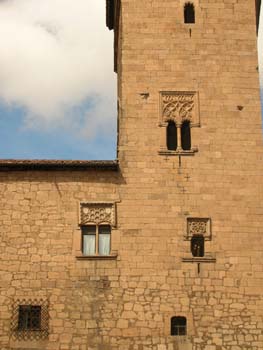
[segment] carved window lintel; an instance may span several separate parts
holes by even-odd
[[[79,224],[82,225],[97,225],[106,224],[110,225],[113,227],[117,226],[116,225],[116,206],[115,202],[81,202],[80,205],[80,213]]]
[[[159,126],[161,129],[160,149],[158,153],[162,155],[193,155],[198,148],[191,146],[191,128],[200,126],[199,110],[198,91],[160,91],[160,113]],[[174,124],[176,128],[176,132],[172,135],[171,128]],[[172,145],[176,147],[168,147]],[[174,153],[170,153],[171,150]],[[167,154],[166,151],[170,152]]]
[[[211,240],[212,236],[211,225],[211,220],[210,218],[190,217],[188,218],[187,219],[187,232],[185,236],[186,241],[187,240],[191,240],[194,235],[201,235],[203,236],[205,240]]]
[[[160,91],[160,122],[163,123],[170,121],[174,121],[179,127],[184,121],[190,121],[191,125],[196,125],[200,124],[199,116],[199,112],[198,91]]]
[[[92,260],[96,259],[107,260],[117,259],[117,254],[112,245],[112,238],[111,229],[116,227],[116,202],[90,202],[80,202],[79,219],[79,229],[74,237],[74,247],[76,259],[81,260]]]

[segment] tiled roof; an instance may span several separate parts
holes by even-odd
[[[16,171],[25,170],[90,170],[107,170],[118,171],[118,161],[108,160],[104,160],[100,161],[96,160],[42,160],[34,159],[36,160],[10,159],[0,159],[0,171],[8,171],[12,170]]]

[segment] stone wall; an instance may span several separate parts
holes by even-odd
[[[130,270],[121,271],[129,279],[134,278],[137,284],[144,282],[141,287],[130,292],[133,308],[139,303],[142,308],[133,315],[135,320],[134,327],[129,326],[128,332],[133,332],[132,336],[142,336],[134,343],[144,344],[143,337],[148,338],[148,349],[171,349],[179,347],[193,349],[262,349],[262,288],[263,284],[262,265],[262,134],[257,63],[255,12],[254,1],[194,1],[196,16],[196,24],[183,24],[184,1],[162,1],[140,2],[122,1],[122,30],[120,35],[122,59],[119,63],[120,95],[120,125],[119,154],[122,174],[126,184],[121,186],[122,200],[119,207],[130,212],[129,218],[120,219],[122,250],[128,244],[126,254],[122,251],[122,264],[129,263]],[[190,241],[186,239],[187,218],[211,218],[211,239],[205,240],[205,256],[198,267],[199,260],[191,257]],[[166,135],[167,115],[179,125],[185,117],[191,120],[192,148],[190,152],[167,152],[165,139]],[[170,336],[170,318],[175,315],[188,317],[188,335],[185,340]],[[187,107],[181,115],[175,106],[170,104],[168,109],[164,109],[163,96],[170,96],[170,102],[174,100],[176,95],[185,95],[194,92],[194,108]],[[131,254],[135,258],[130,262]],[[135,348],[131,341],[131,349]]]
[[[263,349],[263,278],[262,145],[261,122],[257,62],[254,0],[194,0],[196,12],[196,24],[183,24],[183,1],[167,0],[138,1],[122,0],[121,8],[118,64],[119,80],[119,135],[118,152],[120,167],[119,172],[105,171],[1,172],[0,224],[1,230],[1,279],[0,348],[4,350],[16,349],[65,350],[259,350]],[[116,254],[110,259],[78,259],[80,202],[116,202],[116,226],[112,231],[112,249]],[[163,93],[172,95],[194,92],[194,108],[191,114],[192,150],[169,152],[165,149],[166,115],[162,106]],[[16,340],[10,333],[14,300],[22,298],[49,300],[49,337],[41,340]],[[210,233],[206,235],[204,258],[192,257],[187,222],[191,219],[211,219]],[[170,336],[170,321],[173,316],[187,317],[187,336]],[[173,106],[172,113],[178,125],[183,117]]]

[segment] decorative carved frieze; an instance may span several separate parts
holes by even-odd
[[[187,239],[191,239],[194,235],[203,235],[206,240],[210,240],[211,238],[211,222],[210,218],[187,218]]]
[[[179,91],[174,91],[170,92],[160,92],[161,99],[160,103],[161,107],[161,121],[162,123],[170,121],[174,121],[179,125],[185,121],[185,120],[189,121],[197,126],[199,123],[198,103],[197,92],[193,91],[189,92]]]
[[[102,224],[108,224],[114,226],[115,226],[115,204],[113,203],[81,203],[80,206],[80,224],[82,225],[93,224],[97,225]]]
[[[203,219],[191,219],[190,221],[189,219],[188,226],[189,234],[193,235],[196,234],[203,235],[207,233],[207,221]]]

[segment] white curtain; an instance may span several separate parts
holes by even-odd
[[[96,251],[96,242],[95,244],[96,239],[96,235],[84,235],[83,238],[83,254],[86,255],[95,255]]]
[[[110,255],[110,234],[104,234],[100,233],[99,236],[99,254],[102,255]]]

